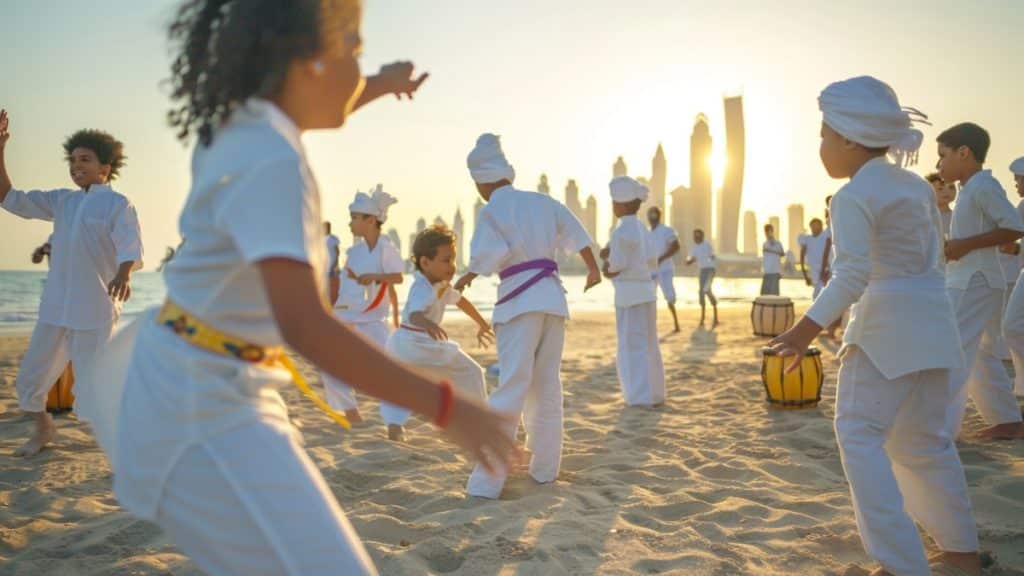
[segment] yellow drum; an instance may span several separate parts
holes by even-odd
[[[46,408],[47,412],[56,413],[68,412],[72,410],[75,398],[72,390],[74,383],[74,372],[70,362],[63,373],[51,388],[47,398]]]
[[[787,375],[785,371],[793,356],[779,356],[769,348],[763,348],[762,379],[768,402],[775,407],[785,409],[799,409],[815,407],[819,403],[824,376],[821,353],[816,347],[808,349],[798,369]]]
[[[751,318],[754,334],[758,336],[771,337],[778,336],[791,328],[795,321],[795,314],[793,302],[790,298],[778,296],[758,296],[752,305]]]

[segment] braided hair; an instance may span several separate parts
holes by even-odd
[[[273,97],[282,88],[290,65],[294,60],[312,58],[342,38],[338,31],[346,31],[358,23],[361,0],[185,0],[169,28],[169,37],[176,53],[171,68],[170,84],[173,107],[168,113],[169,124],[176,129],[179,140],[186,141],[194,134],[203,146],[211,144],[215,130],[227,120],[235,108],[252,96]]]

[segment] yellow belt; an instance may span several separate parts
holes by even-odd
[[[224,333],[204,323],[169,300],[164,305],[157,317],[158,324],[168,327],[182,339],[197,347],[216,354],[235,358],[248,363],[282,368],[288,371],[294,385],[322,411],[344,428],[349,429],[351,426],[346,417],[332,408],[312,390],[293,362],[287,355],[282,347],[261,347]]]

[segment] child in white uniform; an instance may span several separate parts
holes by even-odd
[[[1019,276],[1007,304],[1006,311],[1003,321],[1003,328],[1007,343],[1010,348],[1015,370],[1015,395],[1024,397],[1024,283]],[[1018,212],[1024,220],[1024,156],[1011,163],[1010,170],[1014,177],[1016,193],[1021,199],[1017,205]],[[1024,253],[1021,249],[1021,243],[1015,243],[1006,248],[1015,253],[1020,261],[1024,265]],[[1019,433],[1018,438],[1024,435]]]
[[[26,192],[13,188],[4,160],[9,121],[6,111],[0,111],[0,200],[4,209],[19,217],[53,222],[50,268],[39,309],[39,318],[15,381],[20,409],[32,415],[36,427],[33,436],[14,452],[18,456],[32,456],[56,438],[52,417],[45,410],[47,394],[70,360],[78,374],[88,371],[97,352],[108,340],[120,315],[121,304],[131,296],[130,279],[132,272],[142,267],[142,248],[140,228],[135,208],[125,196],[113,190],[109,183],[116,179],[124,162],[123,145],[107,133],[83,129],[69,137],[64,144],[72,180],[79,189],[35,190]]]
[[[454,286],[460,292],[479,275],[498,274],[501,280],[492,321],[496,333],[500,383],[489,399],[491,408],[517,417],[524,413],[528,448],[532,455],[529,467],[530,476],[539,483],[554,482],[560,467],[563,426],[562,395],[560,367],[568,308],[563,287],[557,275],[556,256],[563,250],[578,252],[588,266],[587,290],[601,281],[601,275],[591,248],[593,242],[579,221],[563,204],[544,194],[517,190],[512,185],[514,170],[505,157],[496,135],[483,134],[466,161],[480,195],[487,204],[480,211],[471,243],[469,270]],[[508,475],[507,467],[493,472],[477,465],[468,481],[467,491],[470,495],[494,499],[499,497]],[[512,440],[517,426],[514,420],[505,425],[506,436]]]
[[[514,444],[503,432],[501,416],[394,361],[328,313],[325,276],[326,262],[319,192],[303,151],[302,131],[339,127],[351,111],[385,94],[412,95],[425,77],[413,80],[411,63],[388,64],[376,76],[363,80],[358,67],[360,2],[262,1],[252,10],[213,1],[183,3],[170,30],[179,50],[170,82],[177,107],[171,117],[182,139],[199,135],[193,161],[192,187],[179,223],[188,241],[165,273],[168,301],[155,318],[151,312],[115,338],[105,357],[128,352],[127,377],[119,381],[100,377],[113,418],[91,418],[99,437],[116,439],[102,444],[110,457],[118,500],[129,512],[156,523],[202,572],[211,576],[244,575],[376,574],[370,559],[313,461],[308,457],[277,388],[288,385],[295,373],[276,366],[289,364],[280,347],[286,345],[318,367],[372,395],[420,413],[448,431],[448,436],[493,468],[516,460]],[[267,46],[273,46],[275,58],[267,58]]]
[[[979,434],[986,439],[1013,438],[1021,433],[1022,423],[1021,413],[1013,392],[1013,385],[995,348],[1001,329],[1006,291],[1006,280],[999,259],[999,246],[1016,241],[1024,235],[1024,222],[1008,200],[1005,192],[989,170],[982,170],[990,142],[987,132],[976,124],[964,123],[945,130],[938,138],[940,176],[947,182],[960,182],[961,186],[953,215],[950,241],[946,242],[947,284],[956,310],[966,363],[962,369],[954,372],[953,382],[955,402],[951,405],[948,425],[954,437],[959,434],[969,396],[989,426]]]
[[[710,243],[705,241],[704,231],[696,228],[693,233],[694,245],[690,248],[689,255],[685,263],[689,266],[696,262],[698,266],[699,274],[698,280],[699,302],[701,309],[700,327],[704,327],[705,323],[706,300],[710,300],[713,310],[713,328],[719,325],[717,306],[717,300],[713,293],[712,287],[716,272],[716,258]]]
[[[673,319],[675,333],[679,332],[680,328],[675,305],[677,300],[674,284],[675,269],[673,260],[676,254],[680,251],[681,247],[676,231],[662,222],[662,211],[658,206],[653,206],[648,209],[647,216],[658,264],[655,277],[665,299]]]
[[[388,325],[389,314],[392,304],[388,294],[390,287],[403,282],[404,263],[400,254],[386,235],[381,234],[382,224],[386,221],[389,208],[398,201],[378,187],[372,194],[358,193],[349,208],[351,215],[350,229],[356,241],[348,251],[346,261],[341,271],[342,278],[338,299],[335,304],[335,314],[338,319],[351,326],[384,350],[391,331]],[[355,394],[351,387],[327,374],[322,375],[328,401],[334,409],[343,411],[355,422],[362,422]],[[408,411],[383,402],[380,408],[381,416],[389,430],[389,437],[395,440],[400,439],[402,427],[409,415]]]
[[[612,179],[610,186],[614,214],[620,223],[612,233],[604,266],[605,276],[613,281],[615,292],[617,340],[617,371],[625,402],[628,406],[653,406],[663,404],[665,400],[664,371],[657,334],[656,317],[656,285],[650,278],[657,266],[657,246],[636,215],[642,202],[648,198],[648,189],[627,175]]]
[[[443,226],[434,226],[426,229],[417,236],[413,245],[413,260],[416,270],[403,312],[400,328],[388,338],[387,350],[397,359],[436,377],[450,379],[460,391],[483,402],[487,396],[483,369],[455,343],[450,341],[446,332],[441,326],[446,306],[455,305],[478,325],[477,339],[482,348],[493,343],[494,337],[490,326],[473,305],[450,285],[456,271],[456,238],[452,231]]]
[[[771,342],[777,353],[794,356],[795,366],[819,332],[852,306],[851,320],[844,335],[836,403],[835,428],[860,533],[867,553],[883,566],[873,574],[928,576],[945,563],[974,576],[980,574],[977,534],[969,502],[964,474],[955,446],[943,423],[951,400],[950,371],[963,363],[953,309],[946,293],[940,259],[939,216],[931,188],[921,178],[885,160],[887,150],[898,158],[912,157],[921,144],[922,133],[911,128],[911,117],[899,104],[892,89],[874,78],[860,77],[829,85],[818,99],[823,113],[821,160],[833,178],[850,178],[831,201],[836,261],[831,280],[797,326]],[[915,520],[934,538],[942,553],[929,561],[922,546]]]

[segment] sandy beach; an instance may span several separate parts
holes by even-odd
[[[558,574],[862,574],[871,567],[859,541],[832,428],[837,363],[834,345],[824,348],[826,379],[821,406],[796,413],[773,410],[765,404],[760,379],[760,339],[751,336],[748,308],[738,307],[723,311],[723,324],[716,332],[698,331],[692,309],[682,315],[683,333],[670,336],[668,316],[659,317],[669,394],[668,404],[660,409],[624,409],[616,378],[614,313],[581,313],[570,322],[563,371],[566,419],[563,470],[556,484],[540,486],[521,476],[511,479],[501,501],[466,499],[462,490],[471,465],[423,421],[413,421],[407,444],[389,443],[372,400],[363,404],[369,423],[348,433],[334,426],[291,388],[284,393],[309,450],[383,574],[539,575]],[[18,412],[13,383],[28,337],[0,337],[0,538],[0,575],[192,575],[200,572],[153,526],[121,511],[110,490],[110,470],[87,429],[72,416],[58,417],[59,444],[30,460],[9,456],[30,431],[30,422]],[[984,444],[968,440],[960,444],[983,546],[994,562],[985,573],[991,575],[1024,574],[1024,442]],[[471,326],[453,321],[449,330],[485,367],[495,362],[494,352],[471,347]],[[969,436],[982,426],[972,407],[965,430]]]

